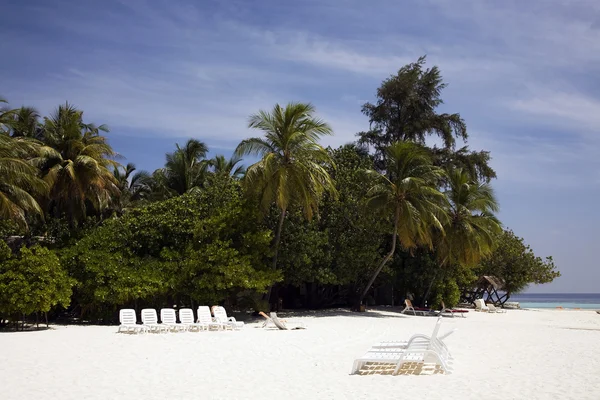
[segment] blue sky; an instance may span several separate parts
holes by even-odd
[[[327,146],[348,143],[369,124],[360,111],[361,103],[372,101],[380,82],[405,64],[426,53],[429,65],[438,65],[449,85],[443,94],[445,112],[460,112],[468,124],[470,148],[490,150],[499,177],[494,183],[501,205],[500,218],[542,256],[553,255],[564,276],[552,284],[530,289],[534,292],[599,292],[600,274],[597,259],[600,175],[600,3],[580,1],[389,0],[367,1],[356,0],[239,1],[87,0],[74,1],[4,1],[0,18],[1,35],[0,92],[13,106],[32,105],[45,114],[66,100],[85,110],[86,121],[110,125],[109,139],[116,150],[140,168],[152,171],[163,164],[165,153],[191,136],[205,141],[213,153],[229,154],[240,140],[254,134],[245,127],[248,115],[278,102],[311,101],[336,132],[324,141]]]

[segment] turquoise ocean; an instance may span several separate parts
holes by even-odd
[[[511,296],[509,302],[519,302],[521,308],[553,308],[560,307],[572,309],[574,308],[587,309],[595,309],[600,310],[600,293],[596,293],[592,294],[588,293],[569,293],[547,294],[520,294]]]

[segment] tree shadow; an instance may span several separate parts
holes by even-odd
[[[412,315],[400,314],[404,307],[393,307],[376,306],[370,307],[364,312],[355,312],[345,308],[324,309],[318,310],[284,310],[277,313],[283,317],[310,317],[314,318],[333,317],[371,318],[404,318],[413,317]]]

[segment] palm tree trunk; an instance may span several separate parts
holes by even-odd
[[[286,208],[282,208],[275,237],[274,239],[273,246],[274,253],[272,263],[272,269],[276,271],[277,267],[278,251],[281,238],[282,230],[285,218],[286,212]],[[270,299],[272,291],[273,285],[271,285],[268,290],[268,292],[266,296],[266,300],[270,302]]]
[[[277,266],[278,250],[283,226],[286,212],[285,208],[281,210],[281,214],[279,219],[278,226],[274,240],[273,247],[274,245],[274,254],[272,262],[272,267],[275,271]]]
[[[388,254],[387,254],[379,265],[361,294],[356,303],[355,308],[358,311],[365,297],[379,274],[385,265],[391,258],[395,253],[397,238],[397,230],[399,222],[400,214],[400,207],[397,207],[396,209],[394,221],[394,228],[392,242],[392,246]]]

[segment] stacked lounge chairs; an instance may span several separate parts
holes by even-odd
[[[375,345],[362,356],[354,361],[351,373],[364,375],[375,374],[407,375],[412,374],[448,374],[452,372],[453,366],[453,359],[446,345],[443,340],[454,331],[450,331],[442,336],[438,335],[442,320],[441,315],[437,320],[435,327],[431,336],[419,334],[415,335],[405,342],[382,342]]]
[[[221,330],[239,330],[244,327],[244,323],[236,321],[234,317],[228,317],[224,308],[219,306],[213,307],[214,318],[208,306],[199,306],[197,312],[197,318],[195,321],[193,309],[187,308],[183,308],[179,310],[179,322],[177,322],[177,314],[175,310],[171,308],[164,308],[160,310],[160,323],[156,309],[143,309],[141,312],[141,319],[142,323],[138,324],[135,310],[131,309],[124,309],[120,310],[119,315],[120,324],[117,333],[141,333],[150,332],[154,333],[173,332]]]

